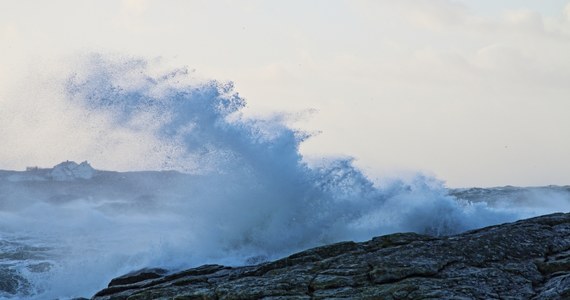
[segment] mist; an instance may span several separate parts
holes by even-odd
[[[0,122],[2,140],[8,143],[0,149],[0,160],[4,168],[33,164],[41,165],[22,172],[4,171],[0,175],[0,234],[4,253],[16,253],[1,268],[19,282],[17,290],[5,297],[61,297],[90,296],[115,276],[143,267],[156,266],[173,270],[209,263],[240,265],[275,259],[306,248],[344,240],[363,241],[379,235],[397,232],[415,232],[434,235],[446,235],[545,213],[570,210],[570,200],[564,190],[554,197],[547,191],[536,190],[524,202],[508,193],[491,201],[462,191],[449,191],[442,180],[419,173],[408,178],[381,182],[371,180],[348,158],[323,157],[320,164],[309,164],[298,149],[312,135],[286,125],[287,115],[276,113],[270,118],[247,118],[243,113],[246,103],[231,83],[204,79],[185,68],[169,68],[154,60],[93,54],[74,59],[74,68],[60,68],[53,76],[32,78],[25,86],[31,87],[3,101]],[[66,160],[89,161],[95,168],[85,164],[89,174],[75,175],[76,164],[67,162],[51,168],[55,164]],[[52,172],[71,175],[62,179]]]

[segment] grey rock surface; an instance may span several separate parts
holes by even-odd
[[[170,274],[160,269],[146,269],[126,275],[112,281],[107,288],[97,293],[92,299],[127,299],[131,300],[152,299],[328,299],[570,299],[570,214],[559,213],[471,231],[449,237],[434,237],[409,233],[401,233],[377,237],[364,243],[343,242],[304,251],[276,261],[246,267],[229,267],[218,265],[207,265]]]

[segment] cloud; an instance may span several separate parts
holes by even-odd
[[[148,10],[149,5],[147,1],[145,0],[121,0],[122,8],[123,9],[125,13],[133,15],[141,15]]]
[[[16,39],[19,35],[17,26],[13,24],[6,24],[8,25],[0,26],[0,39],[5,40],[11,40]]]
[[[117,27],[125,29],[128,31],[140,34],[145,32],[148,28],[144,19],[146,13],[149,9],[149,3],[145,0],[122,0],[121,3],[120,13],[114,18],[113,22]]]
[[[528,10],[517,10],[515,11],[508,11],[505,15],[505,19],[508,24],[512,24],[516,26],[521,26],[525,29],[530,30],[543,30],[543,23],[542,16],[538,13],[534,11]]]
[[[284,4],[264,1],[180,2],[139,1],[107,2],[92,18],[79,9],[72,27],[62,23],[42,33],[45,42],[37,42],[39,33],[27,28],[40,28],[38,24],[27,25],[17,20],[14,25],[25,29],[15,52],[44,55],[51,50],[62,52],[95,45],[100,50],[147,56],[177,57],[177,65],[186,65],[211,78],[235,81],[237,89],[247,98],[250,112],[316,108],[319,112],[311,121],[303,122],[303,130],[324,132],[303,147],[307,152],[332,152],[354,155],[368,169],[382,169],[387,165],[399,165],[406,169],[426,169],[457,185],[461,182],[477,185],[489,182],[517,183],[506,181],[524,171],[528,178],[545,177],[537,174],[549,172],[567,180],[568,167],[563,156],[531,157],[535,153],[550,153],[549,149],[570,150],[570,141],[554,137],[564,135],[563,128],[570,128],[570,120],[558,113],[570,110],[568,99],[570,75],[570,5],[548,4],[548,10],[514,2],[429,0],[410,1],[359,0],[355,1],[291,1]],[[550,166],[529,172],[530,164]],[[2,70],[2,77],[12,77],[12,72]],[[545,136],[550,145],[536,143]],[[506,142],[511,144],[510,153],[503,151]],[[0,47],[6,45],[4,36]],[[511,153],[521,148],[516,156]]]

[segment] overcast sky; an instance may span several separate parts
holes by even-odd
[[[9,139],[11,127],[2,111],[10,111],[9,91],[42,66],[39,62],[87,52],[116,53],[150,58],[162,57],[173,65],[188,66],[204,77],[234,81],[237,89],[248,101],[247,115],[257,115],[280,111],[291,112],[316,111],[292,124],[296,128],[321,133],[301,145],[306,156],[346,155],[355,157],[357,165],[373,177],[420,171],[435,175],[452,187],[479,186],[570,184],[570,2],[566,0],[452,0],[254,1],[149,1],[140,0],[108,1],[52,1],[0,0],[0,114],[1,119],[0,139]],[[1,149],[0,168],[22,168],[26,165],[52,165],[52,161],[31,161],[33,156],[15,159],[22,149]],[[65,151],[57,147],[48,151]]]

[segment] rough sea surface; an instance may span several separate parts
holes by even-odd
[[[412,232],[442,235],[548,213],[570,210],[569,187],[470,189],[448,190],[440,180],[419,174],[413,179],[374,183],[353,165],[350,159],[323,158],[322,162],[309,164],[299,152],[299,145],[310,135],[287,127],[281,118],[257,119],[243,117],[242,111],[246,104],[230,83],[195,79],[186,69],[156,71],[144,60],[107,58],[95,55],[87,59],[60,84],[59,104],[66,108],[62,121],[79,120],[71,137],[91,141],[91,154],[112,152],[120,160],[142,160],[154,169],[167,171],[145,172],[116,172],[95,170],[87,163],[64,162],[52,168],[29,168],[25,171],[0,171],[0,298],[52,298],[89,297],[105,286],[111,278],[148,266],[178,269],[210,263],[241,265],[277,258],[311,247],[344,240],[363,241],[379,235],[397,232]]]

